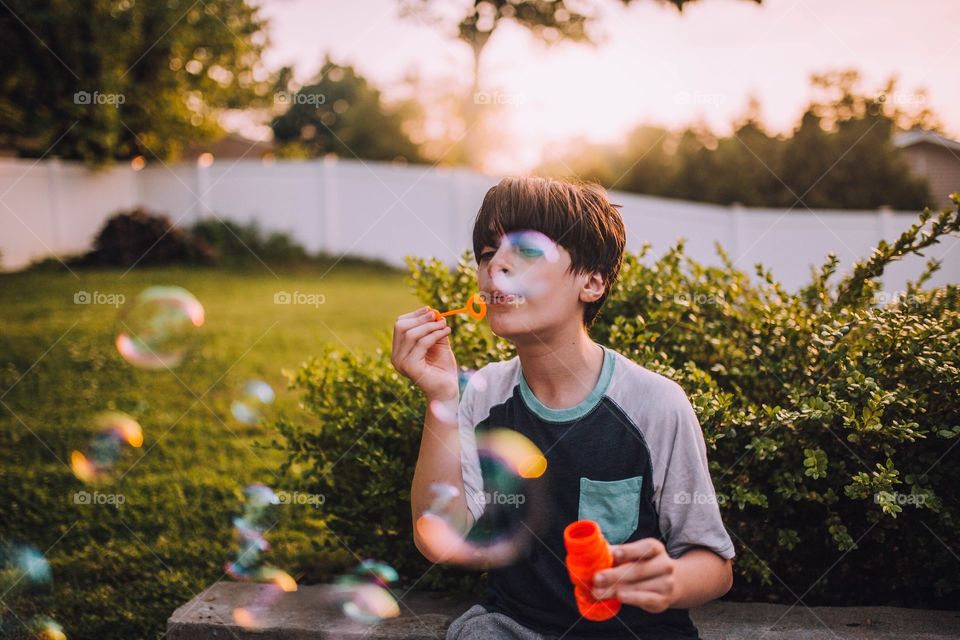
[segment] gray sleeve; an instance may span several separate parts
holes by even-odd
[[[676,398],[668,414],[675,427],[673,444],[667,456],[666,467],[658,504],[659,522],[669,556],[676,558],[693,547],[705,547],[725,559],[734,558],[735,554],[733,543],[723,524],[708,465],[706,447],[701,427],[694,410],[682,388],[674,383]]]
[[[483,491],[483,483],[475,436],[474,406],[477,393],[475,387],[468,383],[461,397],[458,408],[458,420],[461,448],[461,464],[466,502],[475,522],[479,519],[484,510]]]

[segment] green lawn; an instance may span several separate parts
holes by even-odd
[[[5,633],[40,613],[60,621],[69,638],[148,638],[160,634],[171,611],[222,575],[231,547],[231,517],[240,508],[242,487],[256,481],[276,486],[281,453],[268,447],[274,435],[269,419],[256,428],[240,424],[230,415],[230,404],[247,378],[266,379],[279,394],[273,412],[305,419],[281,371],[293,369],[329,344],[343,351],[370,351],[384,345],[394,317],[419,305],[403,283],[403,273],[357,265],[340,265],[325,274],[326,266],[273,274],[264,269],[244,273],[212,270],[137,269],[124,276],[120,271],[77,271],[78,279],[68,273],[28,273],[0,276],[2,327],[0,347],[0,540],[30,543],[45,552],[53,567],[53,586],[36,593],[3,598],[2,616]],[[205,307],[206,319],[199,348],[174,372],[137,370],[120,358],[113,345],[118,311],[112,306],[74,304],[76,291],[122,294],[128,302],[145,287],[157,284],[179,285],[191,291]],[[97,487],[83,485],[67,467],[71,450],[84,447],[92,431],[92,418],[104,409],[118,409],[134,415],[144,428],[144,447],[128,453],[121,466],[130,470],[119,482]],[[278,558],[309,554],[310,516],[304,509],[286,514],[275,538]],[[123,495],[123,506],[77,504],[74,493],[84,491]],[[320,306],[274,304],[276,292],[324,296]]]

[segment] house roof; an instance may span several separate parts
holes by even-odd
[[[229,133],[218,140],[204,144],[190,144],[184,150],[183,155],[184,159],[195,159],[204,152],[212,153],[215,158],[220,159],[232,158],[237,159],[242,158],[254,160],[258,160],[274,151],[275,145],[271,142],[258,141],[233,133]]]
[[[960,151],[960,141],[953,140],[931,131],[921,130],[910,130],[912,131],[902,132],[894,135],[893,140],[895,146],[902,148],[910,147],[919,144],[926,143],[945,147],[953,150]]]

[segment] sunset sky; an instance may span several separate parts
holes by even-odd
[[[637,0],[627,9],[615,0],[599,0],[599,29],[607,38],[599,47],[565,43],[548,49],[520,27],[499,28],[483,56],[482,73],[483,87],[504,97],[500,129],[510,142],[509,152],[493,158],[492,169],[502,172],[521,171],[535,164],[546,145],[579,136],[611,143],[638,122],[678,127],[699,120],[724,133],[753,95],[761,101],[763,119],[773,132],[790,130],[810,96],[809,75],[820,71],[856,68],[864,75],[864,90],[878,89],[892,74],[898,77],[902,101],[922,100],[915,92],[926,89],[925,103],[938,114],[950,136],[960,135],[960,41],[954,32],[960,21],[960,2],[953,0],[766,0],[761,6],[745,0],[700,0],[678,13],[674,7],[649,0]],[[466,46],[437,29],[399,18],[397,0],[262,0],[263,14],[270,19],[272,44],[266,56],[268,66],[295,65],[299,81],[314,77],[324,54],[330,53],[338,63],[351,63],[389,93],[405,74],[415,70],[429,81],[466,83],[471,61]],[[441,3],[453,15],[460,0]]]

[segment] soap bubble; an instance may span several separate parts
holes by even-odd
[[[511,301],[493,300],[492,303],[505,302],[513,304],[522,304],[527,297],[534,297],[548,292],[549,286],[538,273],[540,264],[558,262],[560,257],[559,249],[555,242],[541,232],[530,230],[521,230],[505,234],[501,239],[500,247],[509,249],[511,256],[510,262],[511,268],[508,272],[498,271],[493,275],[493,284],[496,289],[511,297]]]
[[[239,626],[249,629],[257,629],[265,627],[270,611],[285,594],[297,591],[296,581],[287,573],[275,568],[262,568],[258,581],[266,584],[259,584],[250,601],[233,609],[233,619]]]
[[[458,373],[458,383],[461,397],[468,383],[472,383],[476,390],[481,393],[485,392],[488,387],[487,381],[484,376],[477,371],[463,367]]]
[[[125,413],[113,411],[99,414],[95,420],[96,432],[91,439],[86,452],[73,450],[70,457],[70,466],[77,478],[85,482],[90,482],[108,479],[112,476],[125,447],[140,448],[143,443],[143,435],[141,426],[135,419]]]
[[[389,590],[374,584],[366,584],[354,587],[351,599],[343,605],[343,612],[354,621],[365,624],[374,624],[388,618],[397,617],[400,613],[398,603]]]
[[[459,489],[449,484],[436,482],[431,484],[429,488],[432,496],[432,501],[428,510],[432,513],[437,514],[441,514],[446,512],[451,502],[460,495]]]
[[[39,640],[66,640],[67,637],[61,625],[49,617],[42,616],[36,618],[31,621],[30,627],[35,637]]]
[[[398,581],[399,576],[395,569],[388,564],[381,561],[369,559],[363,561],[351,572],[334,580],[335,589],[342,602],[341,609],[346,616],[355,622],[363,624],[374,624],[399,615],[399,605],[388,587]]]
[[[50,564],[43,554],[30,544],[16,544],[0,541],[0,608],[9,609],[2,606],[4,598],[9,602],[12,597],[33,592],[48,587],[52,581],[52,573]],[[26,627],[34,637],[43,640],[67,640],[62,627],[47,616],[37,616],[24,623],[13,611],[7,620],[0,614],[0,636],[5,638],[9,635],[18,637],[15,627]]]
[[[477,430],[476,443],[483,485],[482,495],[478,497],[484,508],[482,515],[467,533],[461,529],[454,505],[461,493],[455,486],[439,483],[431,484],[432,504],[415,522],[418,536],[434,555],[445,562],[481,569],[506,566],[515,562],[520,555],[525,553],[541,523],[542,515],[539,509],[544,488],[542,478],[547,466],[546,458],[532,442],[520,433],[508,429],[497,428]]]
[[[458,380],[459,396],[462,397],[467,386],[469,384],[479,393],[485,392],[488,387],[487,381],[483,374],[477,371],[465,367],[458,370]],[[458,405],[457,401],[445,402],[434,400],[430,402],[428,407],[432,414],[440,420],[446,422],[456,422],[458,413]]]
[[[139,368],[150,369],[172,368],[179,365],[194,343],[198,328],[204,324],[204,309],[197,299],[183,288],[174,286],[153,286],[144,290],[122,312],[120,318],[120,330],[116,340],[116,346],[121,356],[129,363]]]
[[[231,404],[231,411],[234,417],[242,423],[249,425],[257,425],[268,405],[272,404],[275,399],[275,393],[269,384],[261,380],[252,379],[244,385],[241,396]]]
[[[244,489],[245,500],[243,514],[233,520],[235,538],[238,542],[233,559],[227,563],[225,568],[228,574],[237,579],[261,581],[264,566],[262,555],[270,547],[264,535],[278,523],[278,516],[276,507],[280,502],[275,493],[267,486],[260,484],[253,484]]]
[[[508,246],[514,254],[525,260],[545,260],[551,263],[559,262],[560,254],[557,244],[543,233],[533,230],[520,230],[505,234],[501,240],[501,246]]]
[[[393,567],[384,562],[370,559],[363,561],[354,569],[353,574],[361,578],[371,580],[382,586],[386,586],[394,583],[399,580],[399,574]]]
[[[432,400],[429,404],[429,411],[439,420],[446,423],[452,423],[456,424],[458,420],[458,405],[456,401],[445,402],[438,400]]]
[[[49,562],[35,547],[27,544],[12,544],[2,543],[0,547],[0,594],[10,594],[48,585],[52,579],[52,574]]]
[[[226,573],[237,580],[265,583],[259,587],[254,602],[234,609],[234,619],[237,624],[247,628],[259,628],[265,616],[283,594],[297,591],[297,581],[286,572],[265,563],[264,556],[270,547],[265,534],[278,523],[277,505],[281,502],[272,489],[262,484],[253,484],[244,489],[245,499],[243,513],[233,520],[235,538],[237,545],[232,557],[225,565]]]

